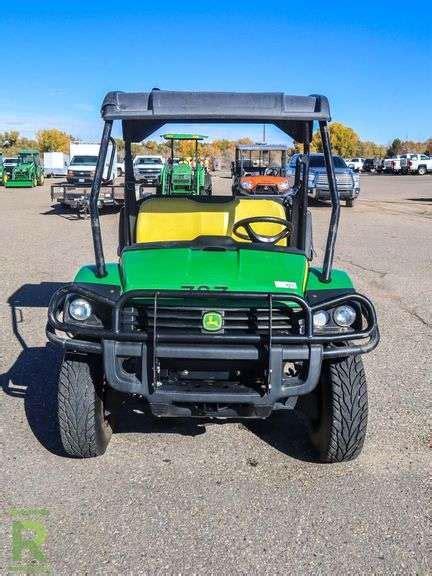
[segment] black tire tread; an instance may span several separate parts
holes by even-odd
[[[322,456],[327,462],[341,462],[356,458],[362,449],[366,433],[368,412],[367,388],[365,374],[361,357],[356,355],[348,357],[340,362],[330,363],[328,367],[329,377],[329,383],[332,387],[331,400],[331,408],[328,445]]]
[[[104,453],[111,434],[110,428],[105,430],[107,438],[102,438],[98,426],[99,392],[98,388],[102,381],[102,376],[97,379],[98,367],[86,357],[80,358],[66,355],[61,365],[58,383],[58,416],[61,439],[67,455],[85,458],[97,456]]]

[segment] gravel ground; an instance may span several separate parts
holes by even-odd
[[[429,406],[431,377],[432,177],[362,176],[362,196],[353,209],[343,208],[336,264],[348,270],[360,291],[370,295],[377,307],[382,335],[380,348],[365,357],[370,393],[370,422],[364,452],[355,462],[337,465],[320,465],[312,462],[303,422],[292,415],[282,415],[265,422],[219,424],[169,420],[155,422],[132,414],[122,422],[104,457],[84,461],[68,459],[61,452],[55,418],[55,386],[60,353],[45,341],[44,328],[48,298],[57,286],[70,280],[79,266],[93,259],[89,222],[51,208],[47,186],[36,189],[0,189],[0,229],[2,282],[0,288],[2,394],[0,404],[1,504],[0,573],[9,573],[12,560],[10,508],[46,508],[46,561],[53,574],[152,574],[215,573],[256,574],[296,573],[313,574],[426,574],[431,572],[428,482],[430,471]],[[115,258],[117,213],[107,213],[102,218],[107,260]],[[312,207],[318,253],[323,242],[329,211],[325,206]],[[216,192],[229,189],[229,179],[220,175],[214,179]]]

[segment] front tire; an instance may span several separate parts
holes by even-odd
[[[104,379],[101,359],[88,355],[74,355],[66,352],[61,366],[58,383],[58,418],[61,438],[64,450],[68,455],[81,458],[87,458],[102,455],[105,451],[112,435],[112,430],[105,413],[104,398]]]
[[[419,176],[425,175],[427,171],[425,166],[420,166],[417,171]]]
[[[356,458],[361,452],[366,434],[368,410],[367,387],[363,364],[360,355],[355,355],[339,360],[328,361],[323,364],[320,381],[316,389],[310,394],[301,399],[300,408],[305,414],[308,420],[310,428],[310,436],[313,446],[317,450],[320,461],[328,463],[349,461]]]
[[[346,200],[346,206],[352,208],[354,205],[354,200],[353,198],[349,198],[347,199]]]

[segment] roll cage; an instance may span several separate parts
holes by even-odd
[[[103,102],[101,112],[104,124],[99,155],[91,191],[89,206],[97,277],[107,276],[98,209],[98,200],[108,148],[111,141],[113,147],[111,161],[113,160],[115,143],[111,135],[114,120],[121,120],[125,149],[125,197],[124,214],[121,223],[122,244],[129,247],[133,244],[135,226],[139,207],[136,197],[131,142],[140,142],[167,123],[272,123],[296,141],[304,144],[304,153],[300,155],[296,166],[292,214],[297,223],[296,244],[299,249],[305,249],[307,221],[307,190],[310,148],[314,122],[318,122],[322,142],[331,199],[331,213],[325,251],[321,281],[330,282],[340,211],[340,203],[337,191],[328,127],[331,117],[327,98],[319,95],[303,96],[289,96],[282,93],[187,92],[165,91],[154,89],[150,92],[141,93],[109,92]]]
[[[246,171],[247,173],[249,167],[253,172],[257,171],[261,174],[264,174],[265,169],[269,166],[272,158],[272,152],[280,153],[280,175],[285,177],[286,173],[287,156],[288,148],[286,145],[277,145],[263,144],[247,145],[242,144],[236,146],[235,152],[234,171],[235,175],[239,177],[243,176]],[[258,165],[254,166],[256,162]]]
[[[198,146],[199,142],[204,140],[207,136],[196,134],[183,134],[171,133],[167,133],[160,136],[165,139],[168,144],[169,141],[170,147],[170,158],[172,163],[174,162],[175,154],[175,142],[184,141],[191,141],[195,143],[194,148],[194,158],[195,162],[198,162]]]

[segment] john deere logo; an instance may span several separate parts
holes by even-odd
[[[224,323],[223,320],[223,316],[220,312],[216,311],[208,311],[202,314],[202,326],[205,331],[214,332],[220,331],[223,327]]]

